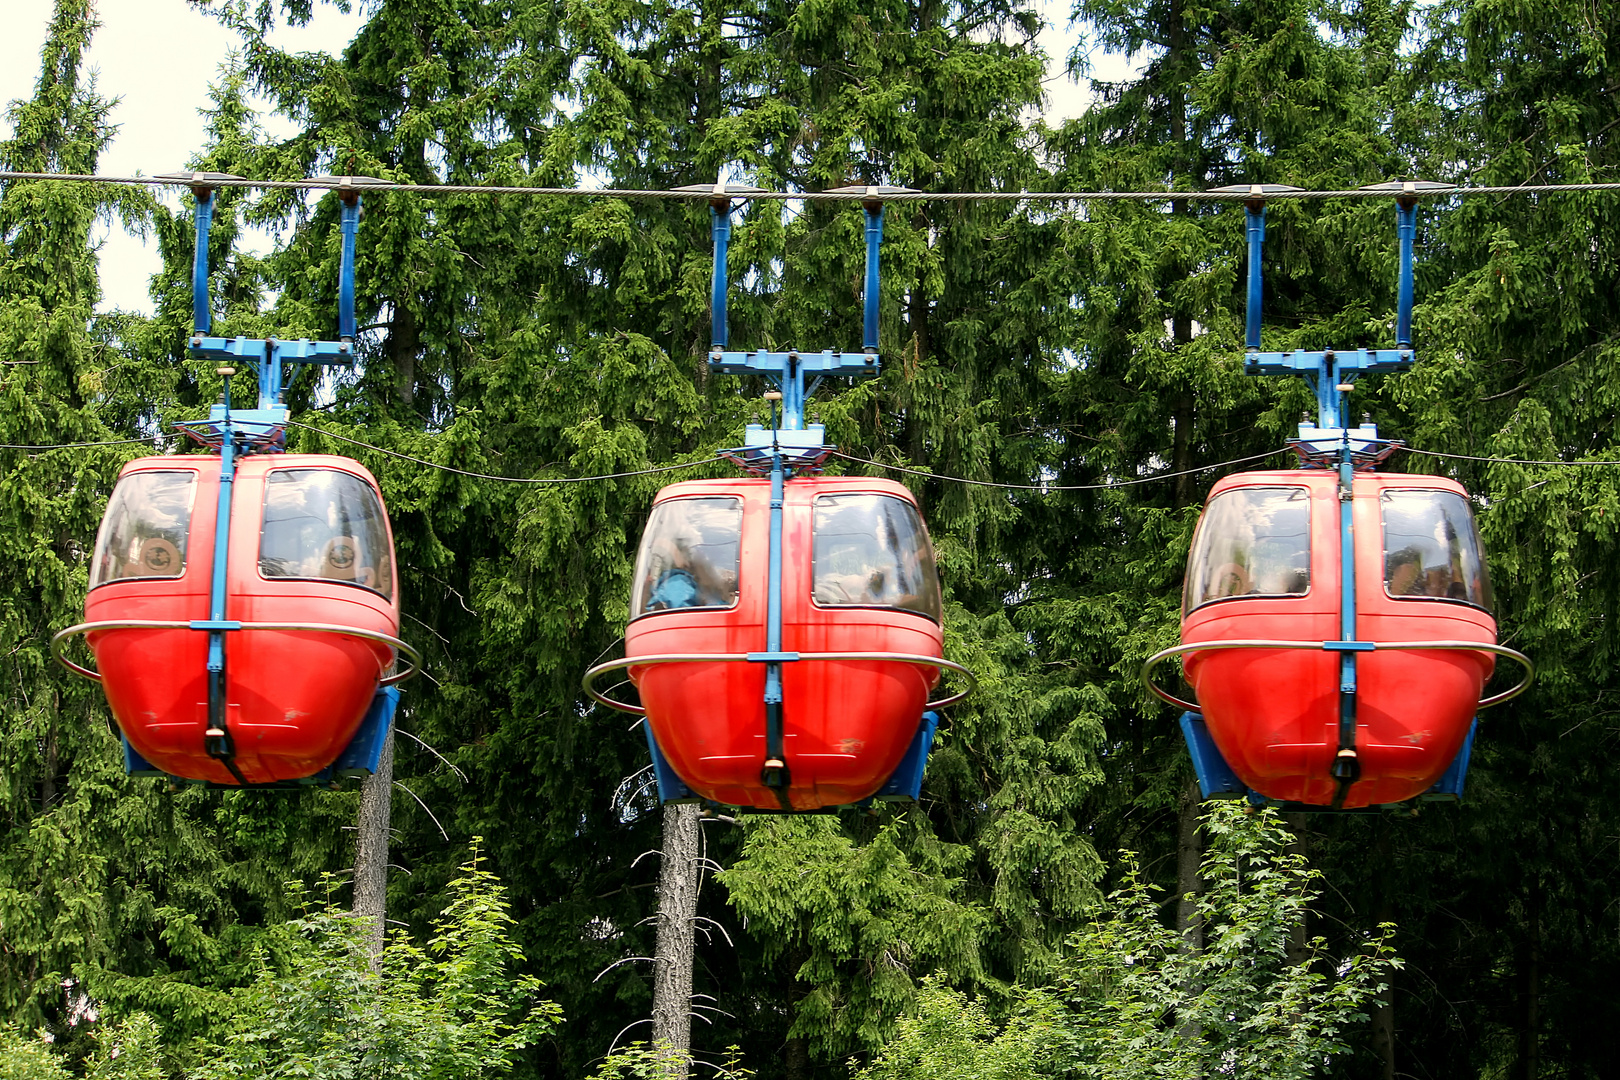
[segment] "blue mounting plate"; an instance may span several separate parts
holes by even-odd
[[[720,451],[720,455],[751,471],[768,471],[779,455],[785,468],[800,470],[818,467],[835,448],[825,442],[825,430],[822,424],[813,424],[801,429],[773,429],[750,423],[744,432],[744,443],[741,447]]]

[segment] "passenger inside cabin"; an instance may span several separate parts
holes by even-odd
[[[1457,599],[1467,599],[1466,587],[1461,580],[1454,579],[1450,566],[1445,562],[1426,561],[1424,552],[1417,545],[1410,545],[1388,555],[1386,566],[1386,589],[1389,595],[1395,597],[1421,596]]]
[[[692,544],[684,538],[679,537],[659,546],[651,556],[652,563],[659,567],[644,607],[647,612],[685,608],[728,607],[734,602],[737,592],[735,570],[728,571],[717,565],[700,551],[694,552]]]
[[[389,546],[380,507],[372,490],[356,477],[332,470],[290,469],[272,471],[267,475],[259,554],[259,573],[268,578],[318,579],[356,584],[388,595],[392,584],[388,555]]]
[[[121,479],[110,499],[97,539],[90,581],[91,587],[113,580],[144,577],[177,577],[183,573],[195,477],[191,471],[139,471]]]
[[[674,499],[656,506],[648,522],[636,568],[637,587],[633,596],[632,617],[654,612],[694,608],[729,608],[737,602],[741,522],[741,502],[733,497]]]
[[[813,600],[820,606],[863,606],[900,608],[940,620],[940,606],[937,573],[927,532],[914,508],[896,497],[872,494],[849,494],[817,498],[813,524]]]

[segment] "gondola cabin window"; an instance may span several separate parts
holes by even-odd
[[[740,498],[727,496],[675,499],[657,504],[652,510],[637,558],[631,618],[664,611],[732,608],[737,604],[743,504]]]
[[[382,507],[375,492],[359,477],[335,469],[278,469],[266,475],[258,570],[264,578],[317,579],[361,586],[392,599],[393,576],[390,558],[391,545]]]
[[[1446,490],[1404,489],[1382,492],[1382,517],[1384,533],[1385,591],[1396,599],[1433,598],[1461,601],[1491,611],[1494,604],[1488,572],[1470,506],[1464,496]]]
[[[918,511],[903,499],[877,494],[826,495],[815,499],[813,525],[813,599],[820,607],[892,607],[914,612],[941,622],[941,597],[931,543]]]
[[[1310,583],[1310,496],[1305,487],[1244,487],[1220,493],[1209,501],[1198,525],[1189,558],[1184,595],[1184,613],[1209,602],[1236,597],[1282,597],[1307,595]]]
[[[183,574],[195,487],[195,474],[189,470],[131,472],[120,481],[112,494],[98,534],[92,565],[90,587],[128,578],[177,578]]]

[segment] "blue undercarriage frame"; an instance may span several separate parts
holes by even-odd
[[[1362,810],[1333,810],[1316,805],[1286,802],[1269,799],[1244,785],[1227,763],[1214,742],[1201,715],[1186,711],[1180,718],[1181,729],[1188,747],[1203,799],[1232,799],[1245,798],[1253,805],[1274,807],[1288,811],[1353,813],[1378,811],[1402,806],[1407,804],[1391,804],[1368,807]],[[1442,777],[1430,788],[1417,797],[1420,802],[1461,802],[1467,770],[1478,723],[1477,716],[1471,723],[1463,745]]]
[[[398,687],[379,688],[353,738],[332,765],[309,777],[268,784],[250,785],[256,790],[299,790],[314,786],[332,786],[347,778],[358,778],[376,773],[387,737],[393,728],[401,692]],[[155,768],[137,753],[126,738],[122,740],[126,773],[138,777],[166,777],[178,783],[236,790],[240,785],[227,785],[176,778]]]
[[[828,813],[846,809],[867,809],[880,802],[914,802],[919,799],[926,760],[931,750],[937,730],[939,714],[930,710],[923,713],[906,754],[899,765],[877,793],[859,803],[827,808]],[[701,804],[710,809],[723,809],[722,805],[696,795],[670,766],[649,726],[643,723],[660,799],[664,803],[690,803]]]

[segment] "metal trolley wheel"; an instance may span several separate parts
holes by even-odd
[[[655,654],[618,660],[593,667],[584,676],[582,687],[593,700],[612,708],[638,716],[646,716],[644,707],[612,700],[596,690],[593,685],[598,677],[611,671],[654,664],[712,662],[763,662],[746,653],[720,654],[689,653],[685,654]],[[904,663],[954,671],[966,677],[970,683],[967,688],[957,693],[925,704],[924,710],[939,709],[963,700],[977,687],[977,680],[970,670],[960,664],[943,658],[922,655],[879,652],[803,652],[790,654],[796,661],[869,660]]]
[[[272,623],[242,622],[237,627],[242,631],[264,630],[330,633],[359,638],[387,645],[394,650],[397,658],[403,658],[408,666],[402,671],[382,676],[379,686],[388,687],[405,681],[418,673],[421,661],[417,651],[401,639],[381,632],[332,624],[304,623]],[[107,620],[79,624],[62,630],[53,636],[51,646],[53,658],[67,669],[91,681],[102,682],[102,675],[69,659],[63,652],[73,637],[92,632],[129,629],[193,629],[191,622],[164,620]]]
[[[1185,644],[1158,652],[1149,658],[1140,669],[1140,678],[1144,686],[1157,697],[1185,711],[1202,713],[1202,706],[1175,696],[1152,683],[1152,669],[1166,659],[1199,651],[1226,649],[1299,649],[1323,651],[1341,651],[1340,646],[1357,644],[1356,652],[1371,652],[1384,650],[1429,651],[1447,650],[1488,652],[1508,658],[1520,664],[1524,671],[1524,678],[1510,689],[1481,700],[1476,707],[1483,708],[1504,702],[1519,695],[1529,688],[1536,674],[1533,662],[1522,653],[1501,645],[1455,640],[1439,640],[1385,643],[1365,642],[1349,643],[1337,642],[1245,639]]]

